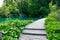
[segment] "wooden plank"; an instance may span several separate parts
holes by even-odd
[[[19,40],[47,40],[47,37],[46,36],[42,36],[30,35],[22,35]]]
[[[39,29],[33,28],[26,28],[23,30],[45,30],[47,29],[43,29],[37,28]]]
[[[23,30],[23,33],[27,33],[34,34],[46,34],[46,31],[44,30]]]

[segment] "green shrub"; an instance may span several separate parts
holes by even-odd
[[[55,8],[58,7],[54,4],[53,6],[52,1],[49,5],[50,10],[50,14],[47,16],[52,17],[53,17],[57,19],[58,20],[60,20],[60,9]]]
[[[45,25],[47,33],[48,40],[60,40],[60,9],[56,9],[56,5],[54,5],[50,4],[50,13],[47,18],[46,21]]]
[[[59,10],[56,10],[56,12],[51,12],[46,20],[45,26],[46,28],[48,39],[49,40],[60,40],[59,36],[60,38],[60,15]]]
[[[45,26],[46,28],[48,40],[60,40],[60,21],[59,21],[56,19],[52,17],[48,17],[46,20]]]
[[[60,9],[58,10],[54,11],[56,12],[51,12],[49,15],[49,17],[53,17],[57,19],[58,20],[60,20]]]
[[[2,36],[3,38],[1,39],[6,40],[18,40],[19,36],[21,35],[22,31],[25,27],[26,25],[33,22],[32,20],[8,20],[3,23],[0,23],[0,31],[1,31],[3,35]]]

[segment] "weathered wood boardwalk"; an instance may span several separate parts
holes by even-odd
[[[23,33],[19,39],[20,40],[47,40],[46,33],[44,25],[45,25],[45,18],[38,20],[33,23],[31,23],[31,24],[26,26],[26,27],[23,31]]]

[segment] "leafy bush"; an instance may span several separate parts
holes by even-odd
[[[60,9],[57,9],[57,7],[55,3],[54,6],[51,0],[51,3],[49,3],[50,12],[49,17],[53,17],[57,19],[58,20],[60,20]]]
[[[48,39],[49,40],[60,40],[60,21],[56,21],[58,20],[52,17],[48,17],[46,20],[45,26],[46,28]]]
[[[25,27],[26,25],[33,22],[33,20],[9,20],[7,21],[6,21],[2,23],[0,23],[0,31],[2,32],[3,36],[2,35],[3,38],[1,39],[6,40],[18,40],[19,36],[21,35],[22,31]]]
[[[46,28],[48,40],[60,40],[60,9],[56,9],[56,5],[52,5],[51,3],[50,7],[50,11],[51,11],[46,20],[45,26]]]

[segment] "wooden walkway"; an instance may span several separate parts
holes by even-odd
[[[23,33],[19,39],[20,40],[47,40],[46,33],[44,25],[45,25],[45,18],[38,20],[33,23],[31,23],[31,24],[26,26],[26,27],[23,31]]]

